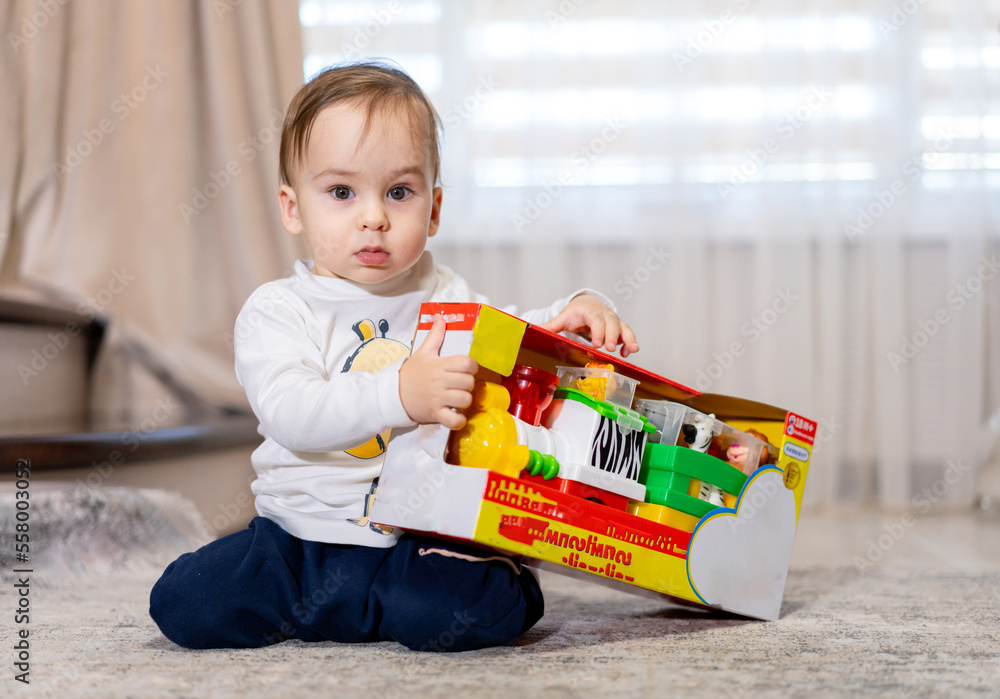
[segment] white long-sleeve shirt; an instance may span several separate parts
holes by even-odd
[[[235,337],[236,374],[260,423],[259,431],[265,440],[251,457],[257,477],[252,486],[258,512],[302,540],[386,547],[394,545],[399,534],[367,522],[367,511],[380,474],[389,430],[415,425],[404,410],[399,394],[399,368],[409,355],[422,302],[489,302],[449,268],[435,264],[427,251],[404,275],[370,286],[311,273],[312,262],[298,261],[291,276],[262,285],[251,295],[236,320]],[[518,314],[514,307],[502,309],[536,325],[552,319],[582,290],[541,309]],[[591,291],[609,305],[607,298]]]

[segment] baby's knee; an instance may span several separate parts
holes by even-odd
[[[177,568],[178,563],[184,564],[181,558],[170,565],[161,576],[151,591],[149,613],[165,637],[178,645],[188,648],[199,648],[198,640],[202,635],[198,627],[205,617],[197,608],[197,601],[190,598],[192,590],[185,577]]]
[[[151,591],[149,613],[165,637],[181,647],[192,649],[202,649],[234,645],[220,641],[219,633],[226,628],[225,610],[225,600],[216,595],[210,594],[203,578],[199,573],[196,558],[191,554],[185,554],[166,569]]]
[[[186,629],[188,625],[181,620],[184,615],[179,607],[179,596],[174,576],[171,575],[171,565],[161,576],[150,592],[149,607],[149,615],[166,638],[179,645],[186,647],[192,647],[187,641]]]
[[[513,640],[519,633],[511,637],[509,626],[498,619],[482,620],[471,611],[460,610],[446,614],[426,615],[422,618],[420,632],[408,643],[403,643],[411,649],[426,652],[456,652],[500,645],[505,645]]]
[[[541,618],[543,609],[541,593],[523,592],[515,585],[508,595],[484,595],[471,604],[456,597],[450,600],[451,605],[440,599],[438,607],[429,613],[426,608],[416,616],[418,631],[406,645],[413,650],[435,652],[455,652],[507,645],[514,641]]]
[[[436,652],[459,651],[510,644],[542,616],[543,600],[536,578],[527,570],[507,558],[486,554],[474,548],[405,537],[395,547],[390,564],[381,571],[373,591],[382,611],[380,637],[394,640],[411,649]]]

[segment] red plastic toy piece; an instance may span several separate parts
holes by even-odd
[[[547,371],[524,365],[515,365],[511,375],[503,379],[502,384],[509,392],[511,400],[508,410],[515,417],[534,426],[539,426],[541,422],[541,415],[551,402],[555,390],[559,381],[557,376]]]
[[[556,477],[546,481],[541,475],[531,475],[524,472],[519,478],[535,485],[554,489],[560,492],[594,502],[624,512],[628,512],[629,498],[625,496],[575,481]]]

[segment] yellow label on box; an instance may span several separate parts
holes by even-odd
[[[686,556],[691,534],[638,519],[639,526],[631,526],[636,517],[553,491],[545,493],[522,482],[491,473],[472,539],[480,543],[596,575],[618,580],[697,602],[697,598],[687,578]]]
[[[482,305],[473,331],[474,337],[469,355],[481,365],[504,376],[509,376],[513,370],[524,333],[527,327],[527,322],[487,306]]]

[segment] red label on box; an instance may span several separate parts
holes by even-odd
[[[785,434],[812,445],[816,437],[817,423],[813,421],[790,412],[786,415],[785,430]]]
[[[662,524],[641,518],[547,488],[537,488],[527,481],[509,478],[491,471],[483,500],[500,503],[534,516],[506,517],[501,525],[499,533],[506,538],[529,545],[538,540],[564,548],[572,548],[578,551],[591,550],[605,540],[610,542],[621,541],[659,553],[685,558],[692,534]],[[560,524],[565,524],[593,533],[585,538],[573,536],[561,530]]]
[[[432,326],[434,315],[441,315],[446,319],[446,330],[463,330],[470,331],[474,329],[479,313],[481,305],[476,303],[425,303],[421,305],[418,326],[418,330],[429,330]]]

